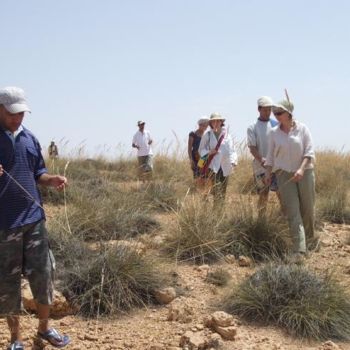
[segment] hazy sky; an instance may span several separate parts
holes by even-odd
[[[350,149],[349,133],[350,55],[350,2],[345,0],[321,1],[239,0],[93,0],[1,0],[1,15],[0,86],[19,86],[25,88],[33,113],[26,116],[24,125],[31,129],[46,148],[51,139],[67,141],[66,150],[74,149],[83,144],[90,154],[103,151],[129,153],[137,120],[144,119],[159,147],[164,149],[167,144],[175,145],[176,135],[181,143],[186,141],[189,131],[194,128],[199,117],[217,111],[226,117],[230,130],[236,141],[244,140],[247,126],[257,118],[256,101],[260,95],[269,95],[279,101],[286,87],[295,105],[296,118],[308,125],[317,148]]]

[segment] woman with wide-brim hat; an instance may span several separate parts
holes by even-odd
[[[232,173],[233,169],[237,164],[237,156],[232,139],[224,126],[225,119],[218,113],[212,113],[209,120],[209,124],[210,128],[202,137],[199,149],[199,153],[201,157],[207,155],[213,157],[209,165],[209,171],[210,169],[209,177],[214,185],[210,191],[213,195],[214,199],[214,206],[217,206],[223,203],[225,198],[228,180],[229,175]],[[218,147],[218,142],[220,146]]]
[[[307,248],[307,242],[314,242],[314,228],[315,184],[314,165],[315,153],[313,147],[311,135],[308,129],[305,125],[294,119],[293,113],[294,109],[294,105],[288,100],[284,100],[273,107],[273,112],[279,123],[271,132],[270,135],[268,154],[266,159],[267,173],[266,180],[270,181],[272,171],[275,172],[283,206],[286,213],[293,242],[293,252],[295,256],[301,258],[305,255]]]

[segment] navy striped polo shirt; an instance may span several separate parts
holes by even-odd
[[[7,132],[0,127],[0,163],[7,172],[30,194],[30,196],[21,188],[5,173],[0,178],[0,230],[16,228],[29,224],[34,223],[45,218],[44,210],[37,203],[42,203],[40,193],[36,181],[42,174],[47,173],[39,142],[31,132],[24,127],[16,137],[14,141],[5,133]]]

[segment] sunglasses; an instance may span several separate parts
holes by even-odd
[[[275,112],[274,115],[276,116],[280,116],[286,112],[284,111],[280,111],[282,112]]]

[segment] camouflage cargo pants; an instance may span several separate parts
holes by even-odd
[[[26,225],[22,227],[9,230],[0,230],[0,315],[15,314],[19,313],[21,308],[21,278],[22,274],[28,279],[34,298],[40,304],[48,305],[52,303],[53,289],[54,259],[49,246],[48,235],[45,226],[45,221],[43,220],[33,224]]]

